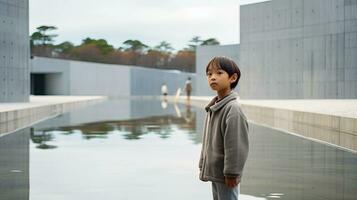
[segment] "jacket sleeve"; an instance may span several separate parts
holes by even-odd
[[[203,132],[202,142],[202,146],[200,155],[199,164],[199,169],[201,170],[203,165],[203,161],[204,157],[203,154],[205,150],[205,148],[206,142],[205,144],[206,136],[206,130],[207,132],[206,128],[208,121],[208,115],[206,115],[205,120]]]
[[[203,162],[203,150],[201,150],[201,152],[199,162],[199,169],[202,170]]]
[[[231,114],[227,115],[226,122],[226,128],[224,132],[223,138],[224,142],[224,170],[223,172],[225,176],[232,177],[241,177],[245,163],[247,159],[249,148],[248,134],[249,128],[247,121],[243,113],[239,112],[235,112]]]

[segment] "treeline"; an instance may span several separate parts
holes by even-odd
[[[174,53],[174,49],[171,44],[165,41],[160,42],[157,46],[150,47],[138,40],[126,40],[120,47],[116,48],[104,39],[97,39],[89,38],[83,39],[81,44],[77,46],[70,42],[66,41],[59,44],[53,44],[54,38],[59,35],[54,34],[50,34],[58,28],[52,26],[41,26],[30,36],[31,54],[33,56],[52,57],[56,58],[76,60],[114,64],[131,65],[136,65],[153,68],[166,69],[175,69],[188,72],[195,72],[195,51],[197,46],[208,45],[219,45],[219,41],[214,38],[203,40],[198,36],[193,37],[189,42],[187,47]]]

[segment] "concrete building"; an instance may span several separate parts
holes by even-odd
[[[152,69],[134,66],[107,64],[66,60],[49,58],[35,57],[30,61],[31,69],[31,94],[40,95],[104,95],[112,97],[135,96],[144,96],[161,95],[161,84],[166,83],[168,87],[168,94],[173,96],[178,88],[183,89],[186,80],[189,76],[193,78],[193,84],[195,84],[195,75],[191,73],[184,73],[173,70],[164,70]]]
[[[25,102],[29,101],[29,70],[29,8],[29,4],[28,0],[20,0],[16,1],[4,0],[0,0],[0,102]]]
[[[195,90],[197,91],[196,94],[200,96],[210,96],[215,94],[209,87],[207,83],[205,70],[208,63],[214,56],[224,56],[228,57],[232,59],[236,62],[239,63],[239,46],[238,44],[235,44],[231,45],[224,45],[202,46],[198,46],[196,52],[196,83]],[[239,90],[239,87],[236,88]],[[246,72],[241,72],[244,73]]]
[[[282,99],[301,98],[305,99],[314,98],[331,98],[335,99],[352,98],[357,98],[357,0],[273,0],[265,2],[241,6],[240,28],[241,32],[240,47],[240,62],[242,69],[246,72],[242,79],[243,85],[240,92],[242,98],[257,99]]]

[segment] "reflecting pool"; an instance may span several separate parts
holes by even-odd
[[[166,199],[188,200],[211,199],[211,184],[198,181],[198,157],[200,152],[204,115],[204,109],[181,104],[177,105],[155,100],[133,99],[118,99],[104,102],[62,115],[0,138],[0,199],[32,200],[93,199],[151,199],[155,200]],[[334,199],[355,199],[357,195],[357,155],[329,146],[304,139],[266,127],[250,124],[250,140],[251,148],[241,187],[242,199],[287,199],[291,200]]]

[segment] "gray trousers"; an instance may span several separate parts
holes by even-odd
[[[212,187],[213,199],[216,200],[238,200],[239,194],[239,189],[240,185],[236,186],[237,187],[231,188],[227,187],[225,184],[217,182],[212,182]]]

